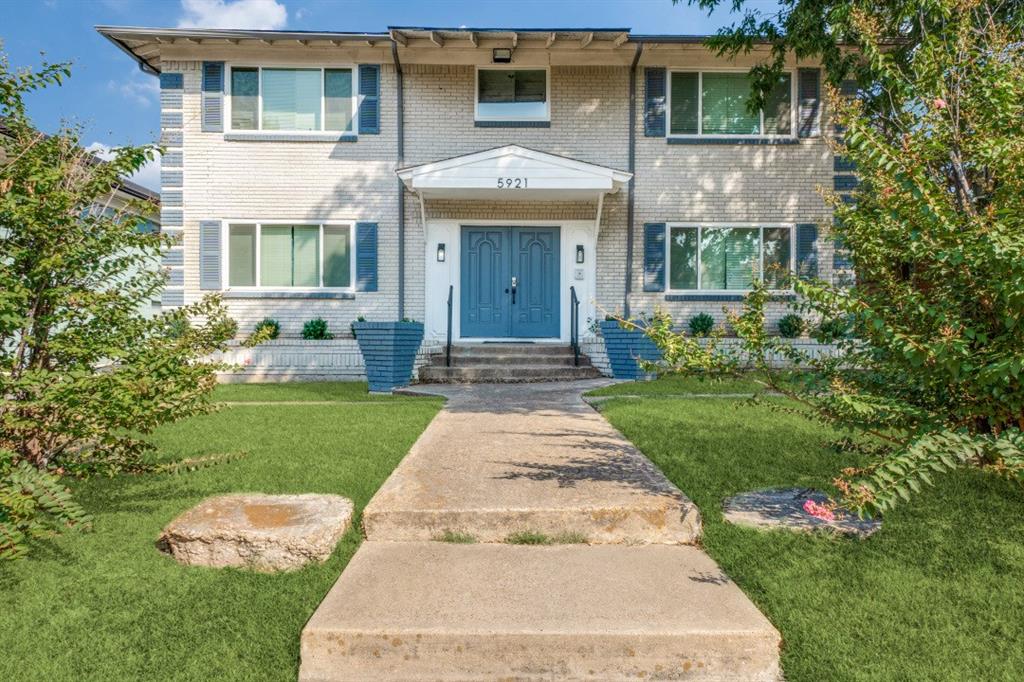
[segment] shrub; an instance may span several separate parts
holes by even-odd
[[[26,115],[25,95],[61,82],[71,74],[68,64],[44,64],[40,70],[14,69],[0,52],[0,115],[4,129],[0,142],[0,298],[0,560],[24,556],[36,539],[88,526],[88,517],[64,482],[65,478],[149,472],[158,469],[151,456],[155,447],[147,438],[157,427],[213,410],[209,399],[223,365],[207,360],[212,353],[224,350],[237,329],[217,295],[208,295],[195,302],[148,317],[141,312],[166,287],[168,274],[158,265],[162,252],[176,242],[171,235],[142,229],[143,218],[159,207],[142,201],[113,204],[109,198],[124,180],[157,156],[155,146],[120,147],[103,164],[82,147],[82,128],[65,124],[44,136]]]
[[[714,318],[708,313],[702,312],[690,318],[689,323],[689,328],[693,335],[703,337],[709,335],[713,329],[715,324]]]
[[[280,326],[277,320],[270,318],[265,318],[255,325],[253,333],[254,335],[258,334],[270,340],[277,339],[280,332]]]
[[[302,338],[308,340],[328,340],[333,338],[333,334],[329,332],[327,322],[321,318],[315,318],[304,323],[302,331]]]
[[[818,326],[815,335],[816,340],[823,343],[831,343],[847,336],[850,325],[847,319],[840,317],[823,320]]]
[[[802,317],[796,314],[788,314],[780,319],[778,323],[778,328],[780,335],[786,338],[795,338],[800,336],[804,331],[806,324]]]

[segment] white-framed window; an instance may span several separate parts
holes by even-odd
[[[354,135],[358,101],[356,66],[351,65],[324,67],[259,66],[229,65],[226,92],[228,131],[281,133],[326,132]]]
[[[475,78],[475,118],[479,121],[550,121],[550,73],[548,68],[542,66],[528,67],[512,66],[477,67]]]
[[[796,79],[794,72],[784,72],[771,92],[764,107],[756,114],[751,114],[746,106],[750,95],[751,80],[748,71],[705,70],[672,70],[670,74],[667,105],[668,117],[667,133],[669,137],[743,137],[794,138],[797,130]]]
[[[772,289],[783,290],[788,275],[793,271],[795,259],[795,227],[791,224],[757,224],[725,223],[721,224],[671,223],[667,225],[666,256],[668,290],[683,292],[741,292],[750,290],[754,281],[765,281]]]
[[[286,289],[310,290],[314,289],[353,290],[355,271],[354,222],[336,222],[324,223],[293,221],[258,221],[233,220],[224,222],[222,243],[226,244],[223,255],[223,267],[228,289]]]

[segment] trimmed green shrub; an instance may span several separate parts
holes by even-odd
[[[280,331],[280,326],[277,320],[270,318],[265,318],[256,324],[253,331],[254,335],[262,333],[266,338],[272,340],[278,338]]]
[[[712,331],[715,324],[714,318],[710,314],[702,312],[690,318],[689,323],[690,331],[696,336],[708,336]]]
[[[834,318],[823,320],[818,326],[815,335],[816,340],[823,343],[831,343],[847,336],[850,325],[848,320],[844,318]]]
[[[302,331],[302,338],[306,340],[328,340],[333,339],[333,335],[329,332],[327,322],[321,318],[315,318],[304,323]]]
[[[795,338],[800,336],[805,329],[806,324],[802,317],[796,314],[788,314],[780,319],[778,323],[778,330],[781,336],[788,338]]]

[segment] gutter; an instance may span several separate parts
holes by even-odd
[[[632,291],[634,240],[635,208],[636,125],[636,89],[637,66],[644,48],[644,43],[638,41],[635,54],[630,67],[629,106],[628,167],[631,176],[628,182],[627,201],[627,235],[625,281],[623,304],[624,318],[629,320],[630,314],[630,295]]]
[[[140,70],[151,75],[159,75],[161,71],[149,62],[136,54],[125,44],[120,40],[102,31],[98,32],[111,42],[119,49],[131,58],[138,63]]]
[[[405,207],[404,196],[405,188],[402,179],[396,177],[398,204],[398,320],[404,319],[405,305]],[[404,76],[401,63],[398,54],[398,44],[392,39],[391,44],[391,51],[394,65],[396,70],[397,86],[396,90],[397,110],[397,168],[402,168],[404,164]],[[425,234],[426,226],[424,221],[422,228]]]

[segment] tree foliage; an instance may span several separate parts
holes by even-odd
[[[163,289],[167,277],[160,265],[161,252],[173,243],[170,237],[140,229],[142,217],[153,212],[154,206],[113,197],[121,181],[155,156],[155,146],[121,147],[109,162],[99,162],[80,146],[80,128],[67,126],[51,136],[38,133],[25,113],[24,94],[60,83],[71,74],[67,64],[45,64],[37,71],[10,69],[5,58],[0,59],[0,385],[0,558],[24,554],[29,539],[70,526],[84,527],[89,519],[60,482],[60,477],[145,471],[154,467],[145,456],[152,446],[144,439],[156,426],[207,411],[218,366],[202,360],[232,337],[236,328],[215,296],[151,318],[141,312]]]
[[[731,321],[742,342],[738,349],[700,344],[675,332],[669,318],[659,315],[648,330],[673,370],[715,376],[737,372],[751,364],[765,373],[767,384],[801,402],[817,418],[850,431],[843,445],[871,455],[869,466],[845,470],[834,480],[842,505],[863,512],[884,512],[930,483],[933,475],[970,465],[1024,481],[1024,183],[1024,43],[1019,22],[1006,21],[1008,4],[971,0],[935,0],[919,3],[881,3],[882,11],[867,13],[862,3],[783,2],[802,23],[815,17],[821,32],[855,43],[863,97],[848,102],[831,92],[831,110],[845,137],[837,150],[855,163],[862,186],[849,204],[828,193],[836,214],[832,233],[850,250],[858,281],[846,288],[819,281],[793,281],[801,300],[795,307],[827,322],[815,331],[821,341],[834,341],[836,326],[853,332],[836,340],[845,353],[839,358],[815,359],[765,332],[765,308],[772,294],[757,286]],[[801,386],[779,379],[770,358],[781,355],[814,371]],[[906,27],[913,18],[914,49],[892,48],[894,27]],[[799,32],[787,38],[808,51],[818,45]]]

